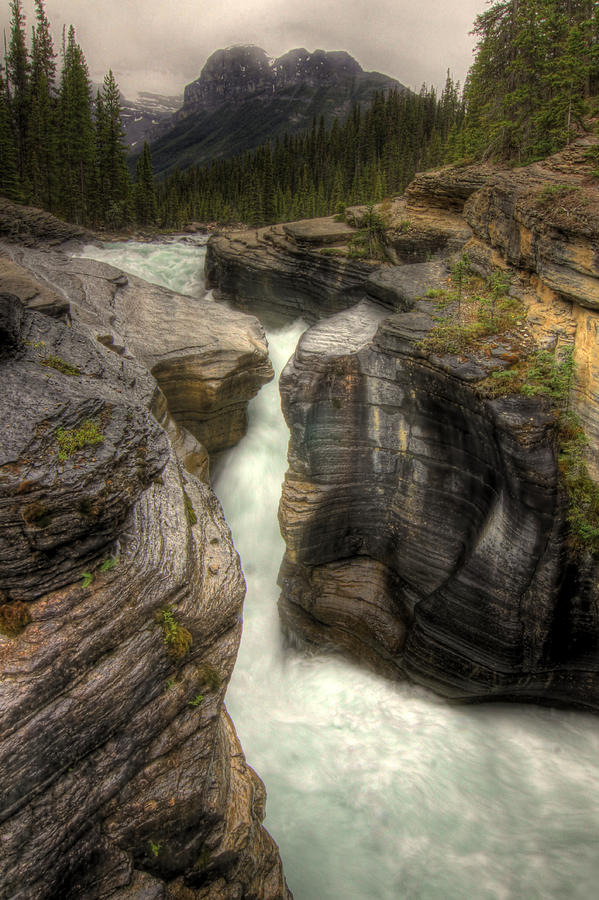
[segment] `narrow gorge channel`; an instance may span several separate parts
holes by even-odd
[[[493,900],[589,898],[596,895],[599,872],[599,808],[595,791],[599,776],[599,721],[589,715],[521,705],[450,706],[422,689],[405,684],[393,684],[334,658],[305,656],[282,645],[277,617],[277,574],[284,549],[277,522],[277,507],[285,468],[288,433],[281,414],[277,383],[272,381],[251,404],[248,435],[216,466],[215,488],[232,531],[247,583],[243,640],[226,701],[248,760],[265,782],[268,794],[266,825],[279,845],[289,886],[298,900]],[[123,244],[85,250],[93,257],[185,293],[201,296],[202,251],[195,242],[176,241],[162,244]],[[272,362],[278,375],[294,349],[303,327],[298,323],[268,334]]]

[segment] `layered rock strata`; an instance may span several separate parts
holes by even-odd
[[[75,327],[24,308],[15,296],[0,296],[2,419],[6,424],[0,443],[0,655],[2,675],[0,683],[2,793],[0,879],[2,897],[288,897],[275,844],[261,826],[265,796],[262,784],[246,763],[222,701],[238,648],[244,584],[237,556],[218,502],[208,487],[183,468],[151,410],[165,408],[159,387],[138,362],[110,353]]]
[[[597,476],[599,365],[597,357],[597,255],[599,196],[592,171],[595,140],[584,139],[549,161],[518,170],[457,166],[418,176],[404,197],[393,204],[386,239],[401,265],[354,269],[347,293],[336,275],[350,264],[339,240],[331,277],[325,281],[329,254],[303,238],[300,225],[259,232],[246,246],[242,237],[236,263],[228,266],[235,236],[213,238],[209,255],[214,280],[231,295],[276,305],[276,286],[294,281],[298,310],[305,304],[310,322],[331,313],[330,296],[349,307],[306,332],[280,381],[283,407],[290,430],[289,467],[280,507],[280,524],[288,548],[281,570],[281,615],[286,632],[307,645],[342,650],[393,677],[407,676],[453,699],[521,699],[570,704],[598,711],[599,601],[597,562],[588,551],[575,556],[568,543],[568,499],[559,474],[555,411],[549,401],[518,394],[491,399],[476,387],[487,375],[516,363],[533,348],[573,347],[576,366],[571,402],[587,433],[587,466]],[[511,294],[524,308],[516,339],[489,341],[482,350],[438,357],[423,344],[440,312],[424,297],[429,289],[450,288],[447,275],[456,252],[465,253],[481,276],[500,269],[509,274]],[[362,211],[354,209],[348,219],[359,229]],[[302,269],[294,276],[290,259],[302,257]],[[287,285],[280,306],[288,312]]]
[[[219,347],[226,357],[210,380],[235,383],[244,356],[252,390],[269,374],[263,333],[255,321],[235,313],[206,322],[213,310],[199,304],[195,320],[180,297],[135,280],[123,301],[116,297],[130,282],[113,268],[73,260],[50,248],[65,237],[63,225],[44,214],[23,212],[30,225],[26,241],[3,245],[2,283],[16,293],[0,293],[1,434],[0,439],[0,814],[0,897],[225,900],[290,900],[275,842],[262,827],[266,791],[246,762],[223,701],[240,639],[244,581],[222,510],[207,484],[206,450],[172,415],[165,395],[144,364],[192,352],[201,359],[192,376],[201,387],[198,368],[216,365]],[[164,331],[164,357],[158,349],[161,327]],[[27,269],[7,258],[18,257]]]
[[[92,337],[123,358],[134,357],[155,376],[166,398],[171,415],[212,453],[230,447],[239,441],[247,427],[247,403],[273,375],[263,330],[256,319],[241,315],[221,305],[180,295],[160,286],[147,283],[104,263],[70,256],[47,248],[28,248],[19,243],[3,243],[0,252],[13,259],[0,259],[0,274],[11,265],[14,271],[6,286],[30,305],[40,306],[40,294],[32,296],[31,281],[37,282],[42,297],[58,297],[68,302],[71,317]]]
[[[283,406],[291,435],[289,459],[279,516],[287,550],[280,574],[282,593],[280,609],[285,628],[308,644],[344,650],[395,678],[404,674],[453,699],[507,698],[543,699],[599,709],[599,635],[597,571],[591,560],[570,566],[564,539],[567,504],[558,480],[552,411],[537,399],[517,396],[492,401],[479,398],[470,385],[485,373],[458,360],[435,361],[417,347],[432,325],[430,304],[419,303],[414,310],[385,319],[380,310],[366,303],[313,327],[302,339],[281,380]]]
[[[355,230],[346,225],[335,223],[332,217],[298,223],[297,234],[292,225],[278,226],[213,235],[208,242],[205,273],[207,287],[216,288],[216,295],[273,322],[284,322],[300,317],[309,322],[331,315],[356,303],[364,294],[364,284],[379,264],[350,259],[334,253],[335,247],[346,245]],[[328,252],[320,252],[323,245]]]

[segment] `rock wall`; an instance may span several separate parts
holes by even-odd
[[[275,303],[282,272],[290,276],[289,256],[304,252],[302,275],[295,279],[296,302],[316,315],[315,289],[322,292],[321,318],[333,311],[327,300],[338,284],[346,309],[306,331],[281,378],[282,405],[290,430],[289,465],[278,515],[287,547],[280,574],[282,626],[293,641],[346,653],[395,678],[407,676],[453,699],[526,699],[598,709],[599,617],[597,562],[589,553],[574,557],[567,540],[567,499],[559,473],[554,411],[548,401],[518,394],[490,400],[476,386],[488,374],[518,361],[531,349],[573,346],[577,372],[571,400],[590,441],[586,453],[590,472],[598,474],[597,250],[599,197],[588,152],[596,139],[587,137],[554,158],[523,169],[505,170],[484,166],[451,167],[418,175],[404,196],[388,207],[387,255],[398,263],[359,270],[349,291],[332,276],[327,282],[322,249],[301,247],[301,226],[288,226],[287,244],[261,231],[250,251],[242,248],[234,266],[227,263],[234,236],[214,240],[211,255],[215,281],[260,303],[260,290]],[[439,314],[427,291],[447,287],[450,265],[464,251],[483,277],[500,268],[511,275],[510,293],[525,309],[516,346],[504,347],[499,339],[479,352],[440,357],[422,347]],[[360,227],[362,209],[347,212],[352,225]],[[342,251],[335,256],[335,274],[347,262]],[[251,269],[254,280],[250,294],[244,280]]]
[[[89,270],[70,272],[67,259],[38,251],[45,261],[44,280],[34,292],[30,273],[6,267],[33,304],[53,289],[64,300],[76,283],[83,286],[68,320],[24,307],[15,294],[0,294],[0,357],[2,428],[0,451],[0,765],[2,780],[0,811],[0,897],[133,899],[289,900],[277,846],[261,825],[265,811],[265,787],[246,763],[223,700],[238,649],[245,587],[238,558],[218,501],[205,482],[205,449],[180,425],[173,422],[165,396],[145,366],[123,347],[109,349],[96,338],[102,303],[124,285],[114,285],[114,272],[94,269],[93,278],[105,284],[105,294],[91,290]],[[265,345],[258,324],[246,319],[246,346],[258,371],[265,372]],[[234,314],[216,325],[206,345],[215,360],[219,328],[244,328],[244,316]],[[125,326],[124,304],[107,302],[106,312]],[[232,351],[226,362],[234,379],[238,364]],[[197,324],[186,343],[199,341]]]
[[[19,243],[0,243],[0,269],[5,287],[39,309],[42,297],[60,297],[63,305],[68,301],[71,317],[90,336],[123,358],[135,358],[155,376],[166,398],[171,415],[212,453],[235,445],[245,433],[247,425],[247,403],[273,375],[263,329],[257,320],[230,310],[223,305],[186,297],[122,272],[107,264],[88,259],[72,257],[44,248],[28,248]]]
[[[280,612],[285,629],[307,644],[342,649],[394,678],[405,675],[453,699],[542,699],[599,709],[599,625],[596,568],[590,561],[569,567],[565,542],[566,501],[559,483],[551,409],[540,400],[519,395],[491,401],[480,398],[469,384],[481,374],[458,361],[439,365],[417,347],[432,324],[430,304],[421,302],[410,312],[386,318],[368,302],[315,326],[304,335],[281,380],[283,407],[290,431],[289,465],[280,506],[280,522],[287,549],[280,575]]]

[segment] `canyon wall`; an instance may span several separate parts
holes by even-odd
[[[239,411],[271,372],[262,330],[255,319],[200,303],[189,309],[191,301],[90,261],[75,260],[39,241],[28,248],[21,242],[5,244],[0,264],[4,292],[0,294],[0,352],[2,427],[0,442],[0,769],[2,773],[0,896],[31,898],[177,898],[289,900],[277,846],[264,828],[265,787],[247,764],[223,702],[239,644],[245,586],[237,554],[218,502],[207,483],[207,450],[172,414],[178,400],[175,371],[192,384],[186,420],[209,445],[221,446],[239,438],[242,426]],[[156,367],[165,389],[148,372]]]
[[[347,654],[394,678],[408,677],[454,700],[525,699],[598,709],[599,625],[597,562],[591,549],[574,548],[569,535],[570,500],[561,475],[556,407],[549,397],[485,390],[490,377],[524,363],[536,351],[573,349],[576,370],[569,401],[586,432],[585,458],[590,473],[597,474],[597,393],[599,376],[596,309],[599,197],[587,153],[594,139],[586,139],[546,162],[515,171],[480,167],[453,167],[420,175],[391,209],[385,252],[396,254],[397,265],[348,260],[339,237],[332,278],[323,287],[320,320],[305,333],[281,378],[282,407],[290,430],[289,463],[278,517],[287,548],[280,574],[283,629],[295,643]],[[317,292],[330,258],[324,244],[303,245],[292,225],[283,240],[276,229],[258,234],[256,244],[240,253],[233,269],[227,235],[211,239],[210,266],[226,293],[260,301],[259,292],[274,300],[273,284],[293,275],[293,260],[302,255],[302,270],[294,285],[297,307],[305,300],[309,322],[318,318]],[[436,351],[427,341],[445,315],[434,295],[453,291],[449,269],[465,253],[481,282],[496,271],[505,275],[520,316],[509,332],[456,352]],[[345,309],[330,317],[330,294],[341,305],[345,292],[336,273],[345,271],[357,264]],[[360,209],[350,211],[348,219],[360,226]],[[250,293],[244,274],[251,271],[255,279]]]

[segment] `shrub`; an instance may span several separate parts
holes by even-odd
[[[212,691],[218,690],[222,683],[221,675],[215,667],[209,664],[202,664],[198,670],[198,680],[202,687],[207,688]]]
[[[183,658],[189,651],[193,643],[193,639],[191,633],[177,622],[171,607],[165,607],[157,612],[156,617],[157,622],[161,625],[163,633],[163,639],[169,653],[176,658]]]
[[[75,366],[68,363],[60,357],[54,355],[50,355],[41,361],[41,365],[52,368],[68,376],[77,376],[81,375],[81,370]]]
[[[187,518],[190,525],[193,526],[197,523],[197,517],[191,500],[184,488],[183,490],[184,499],[185,505]]]

